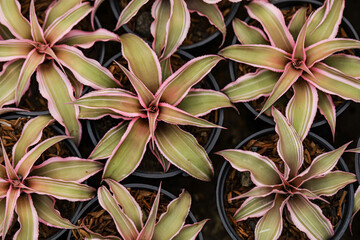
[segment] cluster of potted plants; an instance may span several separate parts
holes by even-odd
[[[194,183],[211,180],[217,175],[217,207],[223,224],[231,239],[340,239],[360,207],[360,187],[355,193],[352,183],[356,181],[356,175],[350,172],[341,156],[345,151],[359,154],[359,148],[348,148],[349,142],[336,149],[309,129],[327,121],[335,138],[337,115],[345,109],[349,101],[360,102],[360,59],[357,55],[360,43],[356,33],[343,17],[345,0],[326,0],[322,3],[308,0],[286,1],[255,0],[251,1],[229,0],[94,0],[0,0],[0,59],[2,66],[0,77],[0,122],[1,136],[0,193],[1,235],[3,239],[165,239],[204,239],[200,231],[209,219],[198,221],[190,211],[192,200],[190,193],[184,189],[178,197],[158,186],[124,183],[133,177],[160,179],[163,183],[183,173]],[[256,116],[274,125],[248,137],[234,148],[215,152],[226,160],[220,172],[215,171],[209,156],[220,137],[220,131],[238,131],[223,128],[224,107],[236,112],[238,102],[243,102]],[[223,79],[227,85],[221,90],[211,71],[224,60],[229,62],[231,79]],[[116,21],[101,21],[95,16],[110,6],[116,17]],[[207,47],[220,39],[217,53],[207,52]],[[237,36],[229,47],[225,38],[233,33]],[[245,21],[235,18],[240,12],[249,16]],[[121,52],[112,52],[111,43],[120,46]],[[108,52],[113,55],[102,64]],[[188,51],[200,56],[194,58]]]

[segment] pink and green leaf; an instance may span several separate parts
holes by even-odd
[[[2,138],[0,138],[1,148],[1,152],[4,160],[6,172],[7,178],[9,180],[18,180],[19,178],[18,179],[17,171],[15,171],[13,165],[11,163],[4,146]]]
[[[288,199],[283,199],[285,198],[281,195],[277,194],[274,200],[273,205],[258,222],[255,229],[255,233],[256,239],[260,240],[269,239],[275,240],[276,239],[280,236],[283,228],[283,218],[282,218],[284,206]]]
[[[270,44],[266,36],[263,32],[263,31],[258,28],[251,26],[237,18],[234,18],[232,25],[237,38],[241,44],[257,44],[268,45]]]
[[[194,116],[203,116],[209,113],[214,110],[221,108],[229,107],[233,107],[232,103],[231,103],[229,98],[224,94],[220,92],[212,90],[204,89],[191,89],[181,102],[177,106],[177,107]]]
[[[10,181],[6,180],[4,180],[4,178],[0,178],[0,198],[5,198],[7,195],[7,193],[10,187]],[[6,173],[5,174],[5,179],[7,178]],[[5,170],[4,168],[1,169]],[[1,174],[4,175],[4,173]]]
[[[59,199],[67,200],[72,201],[85,201],[89,200],[94,197],[95,189],[84,184],[80,184],[75,182],[67,181],[63,181],[58,179],[54,179],[46,177],[38,177],[32,176],[27,178],[27,182],[26,183],[29,188],[35,192],[42,195],[49,195]]]
[[[20,229],[15,233],[14,238],[15,239],[37,239],[39,235],[39,223],[37,211],[36,211],[30,194],[27,194],[20,196],[17,201],[16,207],[16,211],[18,215],[18,221],[20,224]]]
[[[335,68],[340,71],[347,75],[351,76],[355,78],[360,78],[360,58],[356,56],[350,55],[340,54],[336,54],[331,56],[330,56],[323,60],[324,63],[331,67]]]
[[[336,116],[336,111],[335,106],[332,99],[331,95],[323,92],[322,91],[318,91],[318,107],[320,111],[320,113],[324,116],[328,123],[331,129],[333,137],[335,137]]]
[[[193,116],[190,114],[178,108],[166,103],[160,103],[159,106],[159,112],[158,120],[166,122],[171,124],[178,125],[189,125],[208,128],[223,128],[220,126],[212,123],[206,120]]]
[[[332,1],[331,7],[328,10],[321,22],[311,33],[308,37],[307,40],[307,44],[310,45],[318,42],[322,40],[335,38],[337,33],[338,33],[339,25],[342,19],[343,12],[345,5],[345,1],[343,0]]]
[[[262,96],[269,96],[273,90],[275,86],[281,75],[278,73],[268,70],[258,70],[256,73],[249,73],[240,77],[234,82],[230,83],[222,90],[229,98],[233,102],[245,102],[253,100],[258,98]]]
[[[24,155],[21,158],[15,168],[16,172],[24,178],[26,178],[28,175],[31,169],[36,161],[41,155],[44,152],[49,148],[55,144],[63,140],[69,138],[66,136],[55,136],[50,138],[49,138],[42,142],[37,145],[29,151]]]
[[[360,47],[360,41],[355,40],[353,39],[337,38],[335,39],[329,39],[323,40],[314,44],[310,46],[305,49],[307,58],[306,61],[306,65],[311,68],[314,64],[328,57],[334,53],[340,51],[351,49],[359,49]]]
[[[65,131],[67,135],[74,137],[75,144],[76,142],[78,145],[81,139],[82,131],[81,125],[78,119],[79,111],[78,106],[69,103],[73,102],[75,99],[71,85],[70,81],[69,81],[64,72],[59,69],[53,61],[52,63],[48,64],[42,64],[39,68],[37,72],[37,80],[39,84],[39,89],[42,96],[47,99],[48,103],[49,110],[51,114],[59,123],[65,127]]]
[[[16,207],[17,201],[20,195],[21,191],[21,188],[15,189],[11,186],[10,185],[6,198],[6,205],[4,211],[4,219],[2,223],[2,233],[3,239],[5,235],[6,236],[7,233],[13,220],[14,212],[14,211]]]
[[[277,189],[275,188],[277,187],[269,186],[255,186],[255,187],[248,191],[235,197],[231,198],[231,200],[235,200],[244,198],[255,197],[264,197],[276,192],[276,193],[280,192],[283,193]]]
[[[25,59],[34,47],[31,43],[30,41],[24,40],[12,39],[8,39],[10,40],[0,40],[0,61],[8,61],[23,58]]]
[[[92,10],[90,4],[86,2],[84,3],[78,4],[56,19],[47,27],[44,33],[44,36],[47,42],[51,46],[52,46],[61,39],[65,35]]]
[[[16,38],[10,31],[7,27],[0,23],[0,35],[3,40],[13,39]]]
[[[280,173],[279,172],[273,161],[266,157],[254,152],[241,150],[237,150],[224,150],[217,153],[225,158],[232,166],[234,168],[239,171],[250,171],[251,175],[251,179],[253,183],[254,183],[258,186],[263,186],[276,185],[281,183]]]
[[[125,122],[121,122],[116,126],[110,129],[102,138],[95,147],[93,151],[91,153],[89,157],[89,158],[94,159],[100,159],[109,157],[118,144],[125,133],[126,130],[129,124]]]
[[[303,163],[304,159],[304,151],[301,139],[300,138],[295,129],[291,125],[287,119],[282,115],[280,111],[275,108],[272,109],[272,114],[274,118],[276,125],[275,129],[278,135],[279,135],[279,139],[277,145],[277,151],[280,156],[285,163],[285,179],[289,177],[292,178],[297,175],[299,170]]]
[[[45,54],[39,54],[37,50],[34,48],[35,49],[31,50],[26,59],[21,69],[19,77],[15,94],[16,103],[18,104],[19,103],[21,98],[30,85],[30,79],[33,74],[36,70],[40,64],[42,64],[45,59]]]
[[[334,231],[331,223],[322,213],[321,209],[316,205],[312,203],[306,198],[302,195],[296,194],[289,199],[287,203],[287,209],[289,210],[292,221],[298,229],[306,233],[307,236],[311,239],[329,239],[334,233]]]
[[[68,33],[60,40],[59,44],[65,44],[70,46],[74,46],[82,48],[89,48],[93,46],[95,42],[100,41],[104,41],[102,42],[113,40],[115,40],[119,37],[116,34],[105,29],[98,29],[98,30],[91,32],[84,31],[80,30],[72,30]]]
[[[174,240],[195,240],[197,236],[200,232],[203,227],[208,220],[209,219],[207,219],[200,222],[192,224],[185,225],[173,239]]]
[[[77,105],[88,108],[99,109],[109,109],[121,115],[129,117],[135,117],[145,115],[140,111],[142,107],[136,97],[129,93],[120,89],[106,89],[90,92],[74,102]]]
[[[345,186],[351,183],[356,181],[356,177],[354,174],[340,171],[334,171],[322,176],[313,178],[304,182],[301,186],[301,188],[304,188],[309,190],[315,194],[319,196],[322,195],[327,196],[331,196],[335,194],[341,189],[345,188]]]
[[[185,0],[173,0],[173,4],[172,13],[169,20],[169,25],[166,40],[165,46],[162,54],[161,59],[166,59],[170,57],[177,49],[182,43],[186,37],[187,34],[190,27],[190,14],[187,7]]]
[[[142,216],[143,216],[141,209],[139,205],[136,201],[131,195],[129,191],[123,186],[119,183],[111,179],[105,179],[106,182],[109,186],[113,195],[113,197],[116,201],[122,208],[124,212],[132,221],[135,225],[139,231],[143,228]]]
[[[226,27],[222,13],[219,8],[216,4],[208,4],[206,3],[202,0],[187,0],[186,3],[189,10],[190,11],[196,11],[200,16],[204,16],[205,17],[209,20],[210,24],[214,25],[222,34],[223,36],[223,40],[222,44],[225,40],[226,34]]]
[[[115,61],[116,64],[118,65],[128,78],[135,90],[138,96],[139,101],[143,108],[147,108],[152,101],[154,100],[154,96],[152,93],[141,80],[136,77],[133,73],[129,71],[124,67]]]
[[[265,45],[251,44],[246,45],[233,45],[225,48],[220,51],[219,54],[224,57],[228,58],[237,62],[248,64],[252,66],[268,69],[272,71],[279,72],[283,72],[287,63],[289,62],[289,54],[282,50],[278,48],[271,46]]]
[[[298,79],[301,75],[302,74],[302,70],[294,69],[290,61],[286,66],[284,71],[274,87],[269,97],[266,101],[260,113],[261,114],[262,113],[275,103],[280,97],[286,93],[289,89]]]
[[[122,34],[120,38],[122,45],[122,53],[124,57],[128,62],[130,71],[139,79],[143,82],[148,89],[153,93],[155,93],[159,87],[162,81],[161,70],[160,64],[156,55],[154,51],[149,47],[147,43],[137,36],[133,34]],[[141,57],[140,59],[136,53],[141,52]]]
[[[46,11],[45,23],[44,24],[44,29],[46,29],[57,19],[65,14],[71,9],[80,4],[81,4],[82,0],[61,0],[54,2],[50,5]]]
[[[8,0],[4,1],[0,1],[0,19],[1,23],[7,27],[11,32],[13,35],[20,39],[31,39],[31,33],[29,21],[21,14],[21,8],[20,3],[16,0]]]
[[[15,93],[18,79],[24,60],[20,59],[21,60],[17,60],[5,63],[3,67],[3,71],[0,74],[0,107],[3,109],[2,107],[7,104],[10,104],[15,102]]]
[[[156,144],[162,155],[166,157],[169,162],[188,173],[192,176],[201,180],[209,181],[213,174],[213,170],[211,162],[205,150],[199,144],[196,140],[194,136],[182,130],[177,126],[172,125],[164,123],[157,127],[155,134]]]
[[[306,73],[303,74],[304,79],[305,79],[318,88],[326,93],[337,95],[344,99],[348,100],[352,100],[356,102],[360,102],[360,81],[357,79],[350,76],[346,75],[341,72],[322,63],[319,63],[314,65],[311,70],[313,74],[313,76]]]
[[[352,218],[354,217],[356,213],[360,210],[360,188],[359,186],[355,193],[354,200],[353,216]]]
[[[315,177],[327,174],[335,167],[339,159],[349,144],[350,143],[348,143],[332,151],[324,153],[316,157],[308,168],[296,177],[296,183],[300,184],[304,181],[312,178]]]
[[[301,8],[297,10],[297,11],[293,16],[291,20],[288,25],[288,28],[290,32],[293,37],[293,39],[297,39],[299,34],[301,30],[305,24],[306,20],[306,14],[307,8],[305,7],[301,7]]]
[[[70,46],[64,45],[60,45],[52,48],[59,59],[62,65],[70,69],[78,81],[95,89],[110,88],[115,87],[119,87],[119,83],[114,77],[109,70],[101,66],[100,63],[95,60],[87,58],[80,50]]]
[[[283,15],[280,10],[273,5],[269,3],[261,2],[252,2],[246,7],[248,11],[249,16],[259,21],[262,25],[269,38],[272,45],[284,50],[289,53],[291,52],[295,43],[285,23]]]
[[[254,217],[260,217],[264,215],[273,205],[274,201],[274,195],[272,195],[263,197],[262,196],[256,197],[251,197],[245,200],[242,204],[240,208],[235,212],[234,216],[234,220],[237,221],[241,221]]]
[[[301,140],[303,141],[307,135],[309,131],[315,117],[317,111],[318,101],[318,96],[316,88],[310,84],[305,81],[297,81],[294,85],[293,83],[294,94],[287,105],[286,110],[286,116],[289,121],[299,135]]]
[[[165,46],[168,33],[169,29],[169,24],[170,18],[172,14],[173,5],[173,1],[156,0],[153,4],[152,6],[151,13],[154,20],[151,25],[151,33],[154,39],[152,44],[152,48],[153,48],[158,57],[160,57],[162,51]]]
[[[165,81],[157,92],[155,96],[161,96],[161,100],[167,103],[175,106],[180,103],[187,94],[192,86],[194,85],[204,78],[211,70],[222,58],[218,56],[214,55],[205,55],[207,56],[198,57],[193,59],[188,62],[175,72]]]
[[[54,227],[69,229],[73,229],[77,228],[76,226],[71,223],[68,219],[61,217],[61,215],[59,211],[55,209],[55,200],[52,198],[48,196],[34,194],[30,196],[32,196],[35,208],[39,218],[39,221],[49,226]]]
[[[129,22],[133,16],[135,16],[142,6],[146,4],[149,1],[147,0],[133,0],[129,2],[123,10],[122,10],[116,25],[115,30],[119,29],[121,26]]]
[[[104,170],[103,179],[110,178],[119,181],[123,179],[133,172],[137,168],[141,161],[145,152],[147,144],[150,139],[150,132],[148,124],[146,120],[138,118],[136,118],[130,122],[126,131],[118,144],[107,161]]]
[[[15,144],[12,153],[14,166],[18,165],[17,164],[20,160],[26,153],[27,152],[29,147],[37,143],[41,139],[42,133],[44,128],[54,121],[54,119],[49,115],[42,115],[44,116],[39,116],[33,119],[31,119],[24,125],[21,136]]]
[[[136,240],[139,233],[138,232],[135,225],[134,224],[124,213],[120,208],[115,200],[106,187],[102,186],[98,189],[98,194],[97,194],[100,205],[110,214],[115,223],[117,229],[120,234],[124,239],[135,240]]]
[[[35,10],[34,0],[31,0],[30,7],[30,23],[32,38],[35,42],[40,42],[44,43],[47,41],[44,39],[44,35],[43,30],[40,25],[37,18]]]
[[[31,176],[40,176],[67,181],[72,181],[80,183],[87,179],[98,172],[103,169],[103,164],[99,163],[101,162],[92,161],[88,159],[83,159],[76,157],[68,157],[64,158],[56,157],[52,157],[41,164],[34,167],[31,172]]]
[[[172,239],[179,231],[182,227],[188,214],[190,208],[191,202],[191,197],[189,193],[185,191],[183,191],[178,198],[172,201],[167,207],[167,211],[161,215],[159,220],[156,225],[153,237],[154,240],[163,240]]]
[[[97,120],[106,116],[110,116],[115,119],[124,118],[122,119],[127,119],[126,117],[113,111],[109,109],[102,109],[88,108],[80,106],[79,107],[80,112],[79,115],[79,119],[84,119]]]

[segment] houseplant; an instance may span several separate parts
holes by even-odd
[[[199,82],[222,58],[213,54],[193,59],[169,76],[161,70],[159,61],[154,52],[145,42],[135,35],[131,34],[122,34],[120,38],[122,45],[122,52],[129,65],[130,71],[119,65],[129,79],[136,94],[122,89],[107,89],[91,92],[78,99],[74,103],[84,108],[92,117],[98,112],[102,115],[110,115],[126,120],[108,132],[95,148],[90,157],[96,159],[109,157],[104,170],[103,178],[110,178],[120,181],[133,172],[138,167],[149,142],[150,148],[161,153],[159,160],[165,171],[169,166],[169,162],[193,176],[202,180],[210,180],[212,173],[212,165],[204,149],[200,146],[192,135],[180,129],[177,125],[189,125],[214,128],[219,126],[197,117],[205,114],[220,107],[231,106],[231,104],[225,95],[211,90],[198,90],[193,93],[204,104],[200,104],[195,108],[190,108],[192,104],[183,104],[182,109],[176,108],[188,94],[192,86]],[[221,106],[211,103],[216,101],[204,101],[204,98],[217,99],[225,104]],[[142,54],[142,58],[136,58],[139,50]],[[117,136],[115,141],[110,137]]]
[[[232,167],[241,172],[250,171],[251,181],[256,186],[246,193],[240,192],[239,196],[233,197],[231,201],[247,198],[233,216],[235,221],[242,221],[248,218],[264,216],[256,223],[255,234],[256,239],[278,239],[283,230],[283,221],[291,222],[311,239],[327,239],[333,235],[333,239],[340,239],[349,224],[352,211],[353,197],[352,185],[347,186],[347,201],[343,217],[335,232],[329,220],[324,216],[319,207],[310,201],[318,200],[327,202],[323,197],[333,195],[348,184],[354,182],[356,177],[352,174],[340,171],[331,171],[337,164],[341,155],[345,150],[348,144],[332,151],[320,154],[314,160],[309,159],[308,166],[304,165],[305,153],[301,139],[285,117],[277,110],[273,108],[273,114],[276,124],[276,133],[280,136],[277,145],[278,161],[275,157],[268,158],[252,151],[236,150],[223,150],[218,153],[231,163]],[[233,239],[241,239],[230,225],[224,210],[224,190],[225,178],[229,173],[230,167],[225,163],[218,179],[217,193],[218,209],[227,230]],[[237,148],[241,147],[253,138],[260,138],[259,134],[272,133],[273,129],[267,129],[244,140]],[[339,167],[347,172],[346,164],[340,158]],[[325,148],[331,146],[327,142],[319,137],[316,141],[325,144]],[[279,161],[284,164],[279,165],[274,163]],[[311,138],[317,136],[310,133]],[[270,153],[276,150],[271,148]],[[284,211],[286,217],[282,217]]]
[[[77,231],[76,235],[92,237],[99,239],[107,239],[114,237],[113,239],[120,239],[115,236],[103,235],[102,229],[97,233],[91,230],[91,218],[86,219],[86,216],[90,218],[92,212],[97,214],[100,209],[105,209],[110,215],[116,226],[114,233],[121,236],[125,239],[196,239],[201,240],[203,239],[200,232],[202,227],[207,220],[197,223],[191,212],[189,212],[191,200],[189,193],[183,191],[178,198],[163,189],[145,184],[126,184],[124,186],[112,180],[105,180],[110,187],[111,193],[104,185],[98,189],[98,196],[90,202],[85,207],[79,214],[77,223],[87,232],[82,234],[78,229],[72,232]],[[151,194],[150,201],[144,205],[142,194]],[[191,224],[184,225],[187,219],[191,219]],[[68,240],[71,236],[70,230],[68,234]],[[130,194],[130,190],[137,191]]]
[[[102,164],[97,162],[76,157],[70,156],[65,158],[55,155],[61,148],[57,145],[55,154],[50,153],[43,155],[44,152],[61,141],[69,138],[63,135],[51,137],[48,132],[42,131],[55,120],[49,115],[39,116],[30,120],[17,115],[5,117],[1,120],[2,132],[1,144],[3,157],[4,161],[1,165],[2,199],[1,198],[2,230],[3,237],[7,235],[10,226],[15,239],[22,239],[26,238],[37,239],[39,232],[39,222],[52,227],[63,228],[77,228],[60,215],[59,211],[54,208],[55,204],[55,199],[62,199],[70,201],[85,201],[91,199],[95,194],[95,189],[80,183],[88,178],[102,169]],[[79,153],[72,141],[68,141],[66,146],[70,146],[70,150],[74,153]],[[16,227],[14,219],[14,211],[16,211],[20,227],[15,234]],[[60,236],[65,231],[61,231],[52,236],[54,239]],[[15,119],[12,123],[5,119]],[[24,125],[21,132],[22,123]],[[45,134],[48,138],[44,139]],[[7,155],[11,152],[10,157]]]
[[[205,132],[195,133],[194,136],[199,138],[200,133],[202,141],[197,141],[203,146],[207,153],[210,153],[214,146],[215,146],[220,134],[221,130],[220,128],[213,128]],[[174,176],[183,172],[179,169],[175,168],[164,172],[163,170],[159,169],[155,171],[147,168],[146,169],[139,167],[133,174],[133,175],[146,178],[165,178]],[[129,84],[124,79],[126,76],[118,66],[113,61],[121,62],[127,62],[122,57],[122,53],[120,52],[112,57],[104,64],[122,84]],[[103,136],[99,129],[106,125],[105,118],[100,121],[87,121],[86,126],[92,143],[96,146]],[[210,72],[202,82],[204,86],[199,86],[196,88],[208,88],[219,91],[219,88],[214,77]],[[179,50],[176,55],[181,58],[180,63],[185,63],[195,57],[183,51]],[[222,109],[219,109],[214,115],[215,123],[218,125],[222,125],[224,116]],[[192,101],[192,106],[196,106],[196,99],[192,98],[192,92],[196,94],[197,93],[193,90],[179,106],[180,110],[187,101]],[[213,104],[216,104],[218,107],[226,105],[226,102],[222,102],[217,98]],[[84,117],[90,119],[89,115],[83,117],[83,108],[80,108],[80,119]],[[109,120],[115,124],[120,121],[113,118]],[[153,157],[149,154],[143,158],[149,158]],[[182,66],[176,65],[176,70]],[[121,77],[117,76],[122,73]],[[207,120],[213,121],[213,119],[209,119]],[[194,111],[193,114],[197,115]],[[115,68],[118,70],[113,70]],[[98,116],[93,116],[97,118]]]
[[[220,51],[221,55],[230,59],[253,66],[258,68],[257,72],[247,74],[225,87],[223,91],[235,102],[244,102],[259,98],[261,96],[269,96],[259,115],[265,111],[291,88],[295,93],[286,105],[286,115],[302,137],[306,136],[312,124],[318,107],[328,122],[334,135],[336,117],[335,108],[330,95],[337,95],[344,99],[349,99],[358,102],[360,89],[357,79],[358,75],[357,71],[360,61],[358,57],[333,53],[344,50],[360,48],[360,42],[352,39],[335,38],[341,21],[345,1],[325,1],[323,5],[306,18],[306,8],[300,8],[294,15],[292,20],[286,27],[281,11],[270,3],[252,2],[247,7],[248,12],[251,17],[259,21],[266,33],[239,20],[234,20],[234,29],[242,45],[233,45]],[[246,39],[242,36],[254,36]],[[346,62],[346,68],[341,64]]]
[[[82,84],[88,85],[94,88],[113,87],[119,86],[109,72],[96,61],[85,57],[81,51],[75,47],[89,48],[97,41],[106,41],[117,38],[117,35],[104,29],[99,29],[93,32],[87,32],[79,30],[71,30],[75,25],[91,12],[92,8],[89,3],[79,3],[79,1],[59,1],[48,8],[43,26],[40,25],[35,12],[34,1],[31,1],[29,21],[21,14],[18,0],[1,0],[0,5],[0,21],[2,25],[3,40],[0,40],[2,55],[0,55],[0,61],[7,61],[1,74],[2,90],[1,108],[4,104],[18,103],[25,92],[29,87],[31,77],[35,71],[41,94],[48,102],[50,112],[58,122],[64,126],[68,135],[74,136],[74,142],[80,143],[81,127],[77,118],[79,110],[75,105],[67,104],[75,99],[73,89],[82,89]],[[55,85],[56,91],[52,90]],[[68,71],[66,75],[65,68]]]

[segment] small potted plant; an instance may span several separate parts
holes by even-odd
[[[265,144],[259,151],[269,154],[270,158],[253,151],[237,149],[221,151],[217,153],[222,156],[239,172],[250,171],[247,187],[244,183],[234,186],[234,192],[237,192],[237,196],[224,196],[225,181],[224,177],[229,174],[229,166],[224,166],[220,175],[217,188],[218,209],[227,230],[233,239],[242,239],[244,235],[238,235],[230,225],[228,217],[224,209],[224,202],[227,198],[232,207],[235,202],[242,204],[231,218],[236,226],[236,222],[247,221],[251,218],[261,218],[250,224],[254,230],[250,234],[254,234],[256,239],[278,239],[282,233],[287,237],[307,237],[311,239],[328,239],[334,235],[334,239],[340,239],[349,224],[352,211],[353,197],[353,191],[352,186],[347,187],[347,206],[344,215],[334,233],[333,224],[324,214],[318,205],[325,201],[325,205],[330,205],[328,197],[335,195],[338,191],[357,179],[354,174],[338,170],[331,171],[337,164],[340,157],[345,150],[348,144],[329,152],[323,152],[312,160],[309,150],[305,149],[300,137],[290,123],[277,109],[273,108],[272,114],[276,123],[276,132],[278,136],[277,146],[273,148]],[[293,226],[307,235],[293,235],[294,230]],[[346,166],[341,159],[341,168],[346,171]],[[340,198],[340,204],[344,199],[346,193],[343,193]],[[270,129],[262,132],[271,133]],[[283,231],[286,225],[288,229]]]
[[[103,185],[98,190],[97,198],[93,199],[79,214],[78,219],[78,223],[82,228],[68,233],[68,239],[70,239],[72,233],[78,239],[90,238],[91,239],[119,239],[120,235],[123,239],[144,239],[148,240],[152,239],[156,240],[179,239],[194,239],[203,240],[202,235],[198,235],[207,220],[197,222],[189,210],[191,203],[191,196],[187,191],[183,191],[178,198],[159,187],[159,188],[144,184],[126,184],[125,187],[116,181],[106,178],[105,182],[109,185],[111,192]],[[115,226],[111,230],[113,234],[111,235],[106,234],[107,231],[103,227],[99,228],[99,224],[94,224],[97,220],[101,219],[104,214],[108,214],[112,217],[107,218],[107,225]],[[190,225],[187,221],[188,213],[192,222]],[[135,191],[136,199],[128,189]],[[142,195],[146,195],[145,199]]]
[[[223,90],[233,102],[246,102],[257,99],[263,96],[267,97],[258,116],[271,107],[278,100],[289,93],[290,97],[283,105],[287,117],[303,139],[306,136],[314,120],[318,107],[321,114],[324,115],[330,125],[333,135],[335,131],[336,111],[331,95],[335,95],[346,100],[360,101],[360,86],[358,81],[359,73],[360,59],[352,55],[342,53],[334,54],[340,51],[360,48],[360,42],[354,39],[342,38],[336,38],[343,13],[345,0],[338,1],[325,1],[322,6],[308,16],[306,14],[307,9],[303,7],[297,10],[287,26],[281,11],[271,3],[259,2],[252,2],[246,7],[250,16],[261,24],[262,29],[250,25],[237,19],[233,23],[233,27],[241,45],[234,44],[220,51],[219,54],[234,61],[246,64],[256,68],[256,72],[246,74],[240,77],[234,82],[227,85]]]

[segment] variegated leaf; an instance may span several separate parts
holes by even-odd
[[[39,234],[39,223],[37,211],[36,211],[30,194],[26,194],[21,196],[20,196],[17,201],[16,207],[16,211],[18,215],[18,220],[20,224],[20,228],[15,234],[13,239],[37,239]]]
[[[268,45],[270,44],[266,36],[263,32],[263,31],[258,28],[251,26],[237,18],[234,18],[233,23],[232,21],[234,31],[237,37],[237,38],[241,44],[259,44]]]
[[[264,215],[270,208],[272,208],[274,201],[274,195],[268,195],[270,196],[260,197],[250,197],[246,199],[239,209],[235,212],[234,217],[235,221],[243,221],[249,218],[256,217],[260,217]]]

